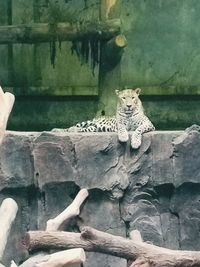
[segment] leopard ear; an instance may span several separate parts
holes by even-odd
[[[136,88],[134,91],[138,94],[136,95],[140,95],[141,91],[141,89],[140,88]]]
[[[119,94],[119,90],[115,90],[116,95],[118,96]]]

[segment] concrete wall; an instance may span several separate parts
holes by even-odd
[[[200,127],[194,127],[184,132],[154,132],[145,134],[141,148],[135,151],[130,148],[130,144],[120,144],[117,139],[117,135],[112,133],[100,134],[57,134],[49,132],[37,133],[8,132],[0,149],[0,201],[7,197],[13,197],[17,202],[19,206],[17,217],[10,236],[3,262],[8,263],[13,258],[18,262],[26,258],[28,254],[20,241],[26,231],[36,229],[44,229],[46,221],[61,212],[73,199],[80,188],[89,188],[89,196],[81,212],[79,224],[88,225],[107,232],[128,237],[131,230],[136,229],[140,230],[145,241],[149,241],[162,246],[177,249],[199,250],[200,241],[199,234],[199,227],[200,173],[199,169],[200,161]],[[90,253],[85,266],[92,267],[108,266],[112,267],[117,266],[126,267],[126,262],[113,257]],[[72,231],[77,230],[77,225],[73,220],[67,229]]]
[[[128,40],[120,64],[110,67],[103,54],[100,65],[100,70],[96,67],[94,77],[90,66],[79,61],[76,55],[71,55],[71,42],[63,42],[60,51],[57,43],[57,53],[54,69],[50,62],[50,44],[22,45],[0,45],[0,82],[5,87],[12,87],[12,91],[18,96],[9,124],[9,129],[26,130],[46,130],[56,127],[65,127],[80,121],[89,119],[104,112],[108,115],[114,114],[115,110],[116,100],[114,93],[114,89],[125,86],[142,87],[144,96],[142,98],[146,111],[158,129],[182,129],[193,123],[198,123],[200,119],[199,77],[198,72],[200,61],[199,35],[200,23],[199,15],[200,4],[198,0],[189,1],[185,0],[160,0],[156,1],[132,0],[118,0],[111,9],[108,18],[122,18],[122,31]],[[100,11],[100,0],[53,1],[39,0],[35,1],[29,0],[13,1],[7,0],[0,2],[0,25],[39,22],[51,22],[52,18],[61,21],[71,20],[74,16],[80,20],[98,20]]]

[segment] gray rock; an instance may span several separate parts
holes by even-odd
[[[175,187],[181,186],[184,183],[188,182],[199,183],[200,179],[200,148],[199,150],[200,144],[200,133],[197,131],[188,131],[190,132],[185,132],[176,138],[174,139],[173,144],[174,149],[173,150],[173,154],[174,176],[174,182]]]
[[[48,220],[55,217],[60,213],[69,205],[70,205],[79,190],[79,187],[73,182],[61,182],[56,183],[46,184],[43,188],[38,197],[38,215],[37,217],[38,229],[42,229],[45,230],[47,220]],[[68,230],[74,227],[73,220],[72,221],[70,220],[68,224],[62,226],[63,231],[66,227]]]
[[[33,150],[32,152],[34,163],[35,174],[35,178],[37,181],[40,188],[47,184],[54,182],[76,181],[76,171],[74,167],[76,159],[75,158],[74,145],[71,141],[69,136],[56,135],[52,133],[43,133],[34,140]]]
[[[175,215],[169,212],[165,212],[167,213],[161,213],[160,218],[161,224],[161,228],[164,244],[165,247],[173,249],[180,249],[179,242],[179,226],[180,228],[179,222],[179,218]]]
[[[153,186],[157,186],[164,183],[173,183],[173,177],[174,179],[173,170],[174,169],[173,164],[172,156],[173,150],[172,141],[175,136],[177,136],[177,133],[169,132],[158,132],[153,135],[152,140],[151,152],[152,154],[152,165],[151,182]]]
[[[83,206],[80,214],[76,220],[71,220],[62,228],[71,231],[79,231],[79,226],[88,225],[107,232],[125,237],[134,229],[140,230],[144,240],[170,248],[176,248],[198,250],[200,245],[199,229],[200,225],[200,211],[199,207],[200,197],[200,135],[199,126],[193,126],[183,132],[153,132],[143,135],[143,143],[139,149],[134,150],[130,147],[130,143],[124,144],[118,143],[117,133],[81,133],[77,134],[69,133],[30,133],[8,132],[0,149],[0,201],[8,196],[14,198],[19,206],[19,211],[8,242],[3,262],[8,265],[13,258],[18,262],[27,258],[27,252],[21,242],[21,238],[28,229],[45,229],[47,219],[54,217],[71,203],[79,190],[84,187],[89,189],[90,194]],[[91,253],[85,266],[126,266],[126,261],[114,257]]]
[[[89,225],[97,229],[113,234],[120,235],[125,237],[126,235],[126,228],[124,222],[121,217],[120,209],[119,205],[119,201],[115,199],[110,199],[110,197],[106,194],[100,190],[91,190],[90,193],[89,197],[84,206],[80,215],[82,224],[85,225]]]
[[[141,216],[137,217],[134,221],[131,221],[129,230],[131,231],[134,230],[139,230],[141,234],[143,240],[147,242],[147,241],[159,246],[163,246],[163,240],[160,222],[160,217],[158,216],[152,216],[143,215],[145,216]]]
[[[7,132],[7,134],[3,141],[3,143],[0,148],[0,190],[6,188],[10,188],[27,187],[34,184],[34,166],[32,156],[32,148],[34,139],[36,134],[35,135],[31,134],[25,134],[14,132]]]
[[[108,255],[97,253],[93,253],[91,252],[86,254],[87,259],[85,263],[84,262],[84,267],[117,267],[127,267],[127,261],[124,259],[120,259],[122,258],[115,257]]]
[[[199,231],[200,223],[200,184],[186,183],[176,190],[176,194],[173,195],[170,208],[172,212],[176,215],[178,220],[179,240],[181,249],[199,250],[200,242],[200,235]]]
[[[94,134],[88,133],[86,134],[72,135],[71,139],[74,145],[75,152],[76,158],[76,165],[78,185],[82,187],[93,188],[98,188],[103,190],[110,191],[114,190],[114,194],[115,196],[117,191],[125,190],[129,183],[127,175],[125,166],[123,162],[124,152],[124,147],[118,142],[118,138],[116,133],[112,134],[107,133],[103,135],[99,133]]]
[[[139,217],[139,216],[143,215],[154,216],[159,215],[158,211],[154,205],[149,201],[145,200],[141,200],[129,205],[125,205],[126,207],[126,216],[123,217],[125,221],[133,221]]]

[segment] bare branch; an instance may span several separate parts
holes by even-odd
[[[88,190],[86,189],[81,189],[71,204],[61,213],[56,217],[47,221],[46,231],[54,231],[58,230],[63,223],[67,220],[80,214],[80,207],[85,200],[88,196]]]
[[[2,203],[0,209],[0,231],[0,259],[2,259],[5,248],[7,241],[8,236],[10,232],[11,226],[16,216],[16,215],[18,208],[17,203],[12,199],[10,198],[6,198]]]
[[[130,232],[130,238],[135,242],[139,242],[137,243],[143,242],[140,232],[138,230],[134,230]]]
[[[0,143],[1,145],[4,136],[7,124],[8,119],[14,103],[15,99],[14,95],[8,92],[4,93],[2,88],[0,86]]]
[[[37,267],[61,267],[74,266],[74,264],[79,264],[79,265],[84,262],[86,258],[84,250],[80,248],[76,248],[78,249],[72,249],[54,253],[50,255],[49,259],[47,261],[36,264]]]
[[[12,259],[10,267],[18,267],[14,261]]]
[[[150,267],[151,265],[144,259],[139,258],[133,262],[130,266],[131,267]]]
[[[27,246],[29,249],[50,248],[65,249],[70,248],[82,248],[88,251],[98,252],[129,259],[135,260],[134,265],[138,267],[175,267],[179,266],[184,267],[200,267],[200,252],[192,251],[186,251],[172,250],[160,247],[150,244],[143,242],[137,242],[130,240],[124,238],[99,231],[89,227],[85,227],[81,233],[58,232],[34,231],[27,233]]]

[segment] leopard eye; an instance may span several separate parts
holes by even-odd
[[[127,98],[123,97],[121,98],[125,100]]]
[[[135,99],[135,97],[132,97],[132,99]]]

